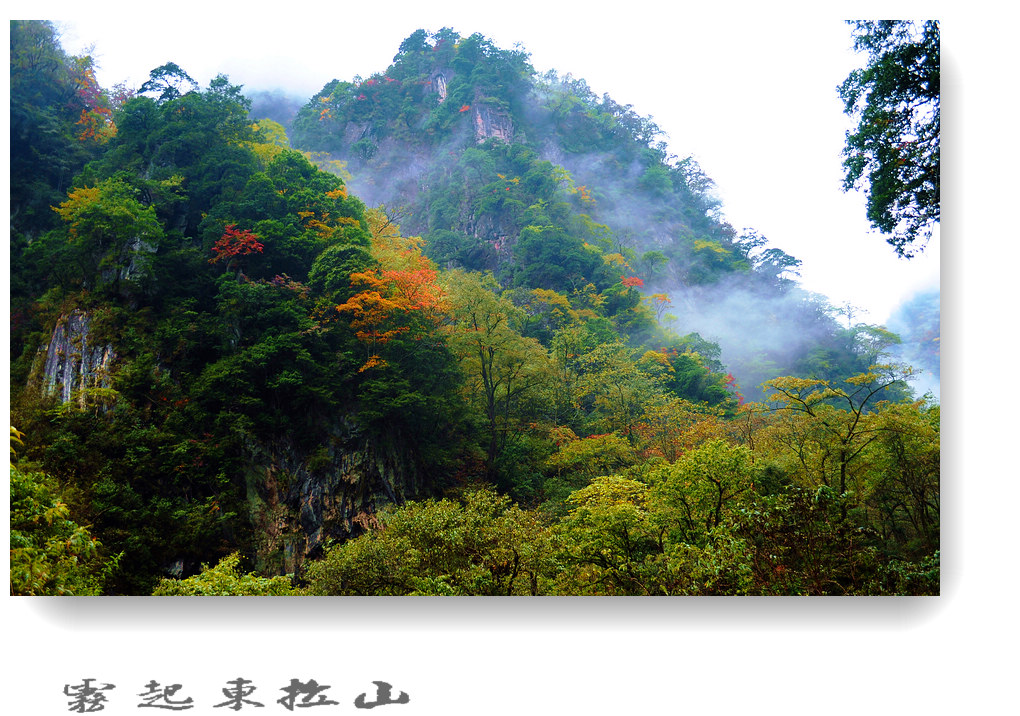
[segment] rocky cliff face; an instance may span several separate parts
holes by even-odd
[[[112,345],[95,340],[92,328],[92,316],[82,311],[76,310],[58,320],[44,354],[41,378],[42,389],[48,394],[57,395],[62,404],[71,401],[77,392],[89,388],[108,388],[110,384],[110,366],[117,356]]]
[[[151,262],[156,250],[156,243],[135,237],[126,247],[123,255],[115,262],[103,268],[100,275],[102,283],[113,284],[117,285],[125,296],[129,296],[136,291],[141,284],[152,277]]]
[[[429,78],[427,85],[428,90],[438,94],[440,103],[446,99],[448,91],[447,88],[449,70],[440,68],[433,71]]]
[[[247,496],[259,569],[265,572],[282,574],[298,572],[303,561],[331,541],[349,538],[376,524],[375,512],[379,507],[418,497],[422,481],[411,456],[395,442],[387,445],[361,434],[354,425],[337,425],[328,444],[321,446],[313,455],[303,454],[284,442],[251,444],[246,475]]]
[[[476,104],[473,108],[475,135],[477,143],[489,138],[494,138],[508,144],[512,142],[514,137],[514,125],[509,113],[488,106]]]

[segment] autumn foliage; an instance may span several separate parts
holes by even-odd
[[[373,270],[352,273],[350,277],[352,287],[361,289],[344,303],[336,306],[338,312],[350,315],[356,337],[368,347],[369,358],[360,370],[386,364],[378,355],[379,348],[397,336],[411,331],[415,316],[423,317],[430,323],[435,320],[439,310],[443,305],[445,296],[436,282],[437,271],[429,266],[427,259],[416,256],[421,265],[416,269]]]
[[[338,313],[350,315],[350,324],[356,336],[368,348],[368,358],[361,371],[386,364],[378,354],[382,346],[403,333],[418,341],[431,328],[435,327],[446,304],[446,294],[437,282],[438,273],[432,262],[421,254],[421,239],[400,236],[399,229],[380,212],[369,212],[368,221],[372,235],[372,254],[381,267],[350,274],[350,284],[357,292],[342,304],[335,306]]]
[[[391,283],[395,294],[399,299],[404,310],[414,310],[432,312],[440,305],[443,295],[437,283],[437,270],[426,265],[422,265],[418,268],[403,270],[388,270],[382,272],[382,277]],[[422,264],[426,263],[424,259],[418,256]]]
[[[93,140],[101,143],[106,141],[116,134],[116,127],[112,120],[112,110],[100,107],[92,110],[83,109],[76,125],[82,127],[78,136],[79,141]]]
[[[213,245],[212,250],[215,255],[208,263],[216,263],[225,259],[229,268],[236,257],[248,255],[255,253],[263,253],[264,245],[258,241],[258,236],[248,230],[237,230],[235,223],[225,226],[225,232],[217,242]]]
[[[358,339],[373,346],[386,342],[408,328],[399,326],[389,329],[385,327],[391,317],[401,310],[400,304],[388,296],[393,293],[390,283],[379,275],[378,270],[351,273],[351,286],[362,289],[344,303],[335,307],[338,312],[351,314],[351,325]]]
[[[113,114],[95,76],[92,57],[86,56],[72,59],[70,68],[77,98],[84,105],[76,125],[80,128],[77,139],[82,142],[92,140],[98,143],[104,143],[117,134],[117,128],[112,118]]]

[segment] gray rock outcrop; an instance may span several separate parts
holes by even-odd
[[[110,366],[117,357],[112,345],[96,340],[93,333],[91,315],[79,310],[74,310],[69,314],[58,319],[46,350],[41,379],[43,391],[48,394],[57,396],[62,403],[68,402],[86,388],[110,388]]]

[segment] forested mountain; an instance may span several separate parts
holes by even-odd
[[[536,75],[524,50],[502,50],[480,35],[418,31],[402,42],[391,66],[373,77],[331,81],[292,116],[254,107],[242,89],[222,74],[203,89],[173,62],[156,69],[136,92],[99,88],[89,58],[66,57],[47,22],[12,22],[11,355],[12,431],[12,593],[751,594],[933,593],[938,591],[939,407],[911,397],[906,367],[882,364],[896,336],[879,326],[844,324],[822,298],[802,292],[795,281],[797,261],[752,231],[738,233],[724,221],[710,181],[691,159],[671,157],[654,123],[568,76]]]
[[[584,81],[552,72],[537,76],[523,50],[500,50],[479,34],[464,38],[448,28],[430,36],[420,30],[406,39],[388,69],[369,78],[330,82],[299,111],[292,125],[293,146],[345,162],[353,192],[373,206],[383,204],[408,233],[424,237],[426,254],[443,267],[492,272],[504,287],[548,288],[567,295],[590,284],[602,292],[624,278],[643,282],[642,296],[680,334],[695,332],[716,343],[727,366],[752,400],[761,397],[760,382],[784,373],[808,374],[834,380],[867,368],[881,349],[872,326],[842,326],[823,297],[808,295],[793,282],[800,263],[751,229],[740,233],[723,220],[712,182],[692,158],[670,156],[657,125],[606,95],[598,97]],[[616,328],[640,343],[649,338],[650,324],[629,316],[616,321]]]

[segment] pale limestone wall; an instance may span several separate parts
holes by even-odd
[[[76,310],[58,320],[46,350],[42,379],[43,390],[49,394],[56,394],[62,403],[69,402],[76,391],[86,388],[110,387],[110,367],[116,356],[111,344],[96,345],[91,335],[91,318],[87,313]]]
[[[495,138],[507,144],[512,142],[514,131],[513,123],[510,117],[505,113],[485,106],[475,105],[474,110],[474,121],[476,141],[481,142],[488,138]]]

